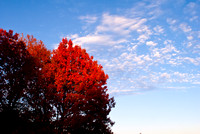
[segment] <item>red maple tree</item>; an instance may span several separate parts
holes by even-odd
[[[80,46],[74,45],[71,40],[63,39],[56,50],[53,51],[52,64],[52,70],[55,75],[55,84],[57,91],[60,100],[57,106],[57,112],[58,114],[57,121],[59,128],[59,131],[62,132],[66,131],[70,133],[111,133],[110,127],[113,123],[108,116],[108,115],[115,104],[114,102],[114,98],[109,98],[109,94],[105,93],[107,92],[106,81],[109,77],[104,72],[101,65],[98,64],[97,61],[94,61],[92,56],[90,57],[86,50],[81,48]],[[63,126],[59,126],[61,124]]]

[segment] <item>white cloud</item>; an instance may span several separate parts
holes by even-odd
[[[131,18],[123,16],[115,15],[111,15],[107,13],[104,13],[101,18],[100,16],[101,23],[94,28],[94,31],[89,34],[81,36],[76,34],[70,36],[74,39],[74,41],[75,43],[80,44],[85,46],[88,45],[107,45],[112,46],[117,49],[122,48],[123,46],[119,44],[124,43],[126,43],[132,32],[136,32],[139,29],[143,28],[144,31],[145,29],[144,24],[147,20],[144,18]],[[88,21],[88,23],[92,23],[92,22],[96,21],[97,17],[86,15],[88,16],[81,16],[80,19]]]
[[[190,21],[193,21],[198,19],[200,17],[196,16],[194,16],[190,18]]]
[[[199,10],[199,9],[198,5],[194,2],[191,2],[187,4],[184,10],[184,12],[189,14],[192,15],[196,15],[198,10]]]
[[[182,58],[186,63],[188,61],[195,65],[199,65],[199,61],[196,60],[196,59],[189,57],[184,57]]]
[[[191,27],[189,26],[185,23],[181,23],[180,25],[180,29],[184,32],[186,33],[192,31]]]
[[[100,35],[90,34],[92,35],[87,35],[82,37],[78,37],[73,40],[74,42],[74,43],[86,45],[90,44],[97,45],[102,45],[106,46],[107,45],[111,45],[118,44],[126,42],[126,39],[122,39],[114,40],[112,36],[110,35]]]
[[[141,1],[137,2],[135,6],[127,11],[129,16],[131,16],[138,17],[136,16],[144,17],[144,16],[151,20],[155,19],[162,15],[163,13],[162,8],[161,10],[160,5],[164,2],[160,0],[158,1],[159,0],[155,0],[150,2],[146,1]]]
[[[162,73],[160,76],[163,78],[165,78],[169,79],[170,78],[170,74],[166,73]]]
[[[168,24],[172,25],[176,23],[178,21],[176,20],[171,18],[167,18],[167,20]]]
[[[79,19],[91,24],[91,23],[95,23],[97,21],[97,17],[95,16],[85,15],[87,16],[80,16]]]
[[[74,39],[79,37],[78,34],[74,34],[69,36],[71,38],[69,39]]]
[[[147,55],[142,58],[147,61],[152,61],[152,59],[148,56],[150,55]]]
[[[134,45],[131,49],[133,51],[135,51],[137,49],[138,45]]]
[[[188,41],[189,40],[192,40],[193,38],[193,36],[187,36]]]
[[[165,73],[161,73],[160,75],[159,82],[167,82],[165,83],[170,82],[171,82],[170,77],[171,79],[171,75],[166,72]]]
[[[164,30],[161,26],[157,25],[157,26],[153,28],[156,33],[154,33],[158,35],[164,33]]]
[[[175,72],[172,74],[174,75],[173,82],[189,82],[190,81],[189,74],[185,73]]]
[[[137,63],[137,65],[140,65],[144,63],[144,59],[143,61],[141,57],[143,56],[135,56],[133,59],[133,61]]]
[[[117,89],[119,90],[109,90],[108,93],[111,94],[117,94],[115,93],[121,94],[131,92],[133,92],[133,90],[121,90]]]
[[[137,29],[138,34],[139,33],[146,33],[147,35],[151,35],[152,33],[152,29],[151,31],[147,25],[144,25],[140,27]]]
[[[139,32],[139,37],[136,39],[141,43],[143,43],[150,38],[150,34],[151,36],[153,32],[152,33],[152,29],[151,31],[147,25],[143,25],[143,26],[137,29],[138,34]]]
[[[135,19],[125,17],[123,16],[111,15],[107,14],[103,14],[102,19],[102,24],[98,26],[97,25],[96,32],[97,33],[108,32],[112,32],[116,34],[123,35],[127,35],[131,32],[139,28],[142,24],[146,22],[146,19],[142,19],[134,18]]]
[[[169,61],[169,65],[170,64],[174,66],[176,66],[180,64],[180,63],[177,62],[176,59],[170,59]]]
[[[146,44],[148,46],[156,46],[158,44],[152,41],[147,41]]]
[[[165,40],[164,43],[165,45],[172,44],[172,40]]]
[[[193,84],[197,84],[200,85],[200,82],[199,81],[195,81],[194,83],[193,81]]]
[[[161,55],[158,51],[154,53],[154,57],[160,58],[161,56]]]
[[[53,46],[53,49],[57,49],[59,45],[58,43],[56,44],[51,45]]]
[[[144,43],[148,38],[149,40],[149,36],[145,34],[140,35],[137,39],[140,43]]]
[[[177,25],[176,27],[177,23],[177,20],[176,19],[168,18],[166,19],[168,20],[166,20],[169,25],[170,25],[170,29],[173,29],[171,30],[176,31],[177,29]]]
[[[167,86],[163,88],[167,89],[178,90],[182,90],[185,89],[183,90],[188,89],[188,87],[180,86]]]
[[[179,51],[172,45],[169,44],[167,45],[163,48],[160,49],[163,54],[171,52],[175,52],[178,53]]]
[[[125,46],[121,45],[116,45],[112,48],[119,49],[121,49]],[[125,40],[124,40],[125,43],[127,41]],[[122,42],[123,42],[123,41],[122,41]]]
[[[190,42],[188,42],[187,47],[191,47],[192,45],[192,43]]]

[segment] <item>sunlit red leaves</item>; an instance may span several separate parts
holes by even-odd
[[[75,91],[79,91],[84,87],[95,86],[99,85],[99,86],[107,84],[106,83],[106,81],[108,77],[109,76],[105,75],[101,65],[98,65],[96,61],[93,61],[91,57],[87,54],[85,50],[80,48],[79,46],[73,46],[71,41],[68,42],[67,39],[63,39],[58,48],[59,49],[54,50],[52,59],[53,67],[56,73],[55,78],[55,82],[59,91],[62,90],[63,85],[67,86],[71,86],[73,87]]]
[[[62,106],[63,113],[62,113],[65,118],[63,123],[67,125],[77,124],[72,120],[75,120],[78,115],[80,120],[87,120],[86,122],[91,125],[96,123],[92,122],[95,120],[100,120],[99,124],[106,126],[103,121],[108,123],[107,125],[112,125],[112,123],[107,116],[109,113],[111,108],[114,107],[114,100],[110,106],[110,103],[113,98],[109,99],[109,95],[106,93],[107,89],[106,85],[106,81],[109,77],[104,72],[101,65],[98,65],[97,61],[93,61],[93,57],[90,57],[86,51],[79,46],[74,46],[70,39],[68,43],[67,39],[63,39],[61,43],[59,44],[58,49],[54,50],[52,60],[52,67],[55,72],[55,83],[60,97],[63,101],[63,108]],[[73,113],[73,116],[66,116],[71,114],[69,113]],[[92,126],[95,127],[97,124]],[[72,121],[69,123],[68,121]],[[75,126],[71,126],[72,128]]]

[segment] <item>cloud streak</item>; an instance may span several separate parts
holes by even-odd
[[[99,45],[116,45],[127,42],[128,38],[130,38],[130,33],[136,31],[140,27],[146,22],[146,19],[144,17],[143,19],[137,18],[129,18],[122,16],[115,15],[111,15],[107,13],[106,13],[101,16],[101,23],[98,25],[96,27],[93,32],[92,32],[89,34],[81,36],[81,35],[78,36],[70,35],[74,41],[75,43],[83,45],[94,45],[92,44]],[[79,18],[84,19],[89,19],[88,23],[90,23],[91,18],[87,16],[82,16]]]
[[[84,16],[80,16],[79,19],[86,22],[87,23],[91,24],[96,22],[97,21],[97,17],[95,16],[88,15]]]

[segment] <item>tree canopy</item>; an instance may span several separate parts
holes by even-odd
[[[20,133],[24,132],[39,133],[69,133],[73,134],[82,133],[92,133],[107,134],[112,133],[111,128],[114,124],[108,116],[112,108],[114,108],[115,104],[114,97],[110,98],[107,89],[106,82],[108,78],[108,75],[104,73],[103,67],[88,54],[85,49],[73,44],[72,41],[65,38],[61,41],[57,49],[51,51],[46,48],[42,41],[39,41],[32,36],[28,35],[25,38],[23,35],[15,34],[10,30],[8,33],[6,30],[0,29],[0,106],[0,117],[2,117],[3,128],[10,128],[8,133]]]

